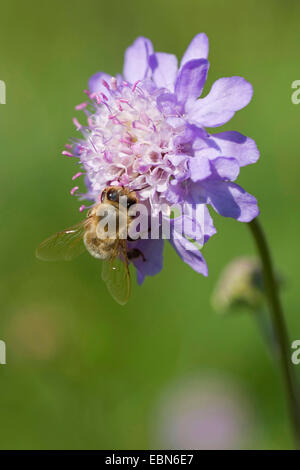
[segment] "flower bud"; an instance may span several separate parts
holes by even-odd
[[[228,264],[222,272],[212,297],[212,303],[215,309],[220,312],[225,312],[233,308],[233,309],[244,307],[256,310],[261,308],[265,299],[263,285],[263,275],[260,263],[258,259],[251,257],[239,257]]]

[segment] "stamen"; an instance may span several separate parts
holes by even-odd
[[[125,147],[121,147],[120,150],[120,152],[125,153],[127,155],[131,155],[133,154],[133,150],[131,148]]]
[[[94,149],[96,153],[97,151],[97,149],[91,137],[90,139],[89,139],[91,144],[93,147]]]
[[[112,161],[112,157],[110,152],[106,150],[103,152],[103,156],[105,160],[107,163],[111,163]]]
[[[145,125],[144,125],[139,121],[133,121],[132,123],[132,127],[136,129],[145,130],[147,130],[147,126],[146,128]]]
[[[149,125],[150,121],[150,120],[146,113],[145,112],[141,112],[140,115],[141,121],[147,126]]]
[[[114,77],[112,77],[111,80],[111,86],[114,91],[118,90],[117,89],[117,79]]]
[[[87,151],[87,147],[80,145],[78,145],[77,151],[78,149],[78,153],[83,153],[86,149]]]
[[[112,122],[114,124],[119,125],[123,125],[123,124],[118,118],[116,115],[111,115],[113,116],[109,116],[109,118]]]
[[[62,150],[62,155],[70,157],[74,157],[74,155],[72,153],[65,150],[63,152]]]
[[[120,138],[119,141],[122,143],[126,143],[124,144],[131,145],[132,143],[132,142],[131,138],[127,137],[122,137],[124,138]]]
[[[80,187],[76,186],[74,187],[70,190],[70,194],[73,196],[75,193],[79,188]]]
[[[106,81],[107,80],[102,79],[102,83],[104,87],[105,86],[106,89],[107,87],[107,90],[110,90],[110,86],[109,85]]]
[[[86,206],[85,205],[81,205],[79,208],[80,213],[81,212],[85,210]]]
[[[137,86],[141,81],[142,80],[137,80],[139,81],[136,81],[133,85],[131,89],[133,93],[135,91]]]
[[[121,103],[127,104],[131,109],[135,109],[134,108],[130,103],[128,99],[119,98],[121,99],[117,100]]]
[[[80,124],[76,117],[74,117],[73,120],[73,122],[75,126],[77,129],[78,130],[82,129],[83,126]]]
[[[90,94],[89,90],[84,89],[83,91],[90,99],[91,97],[91,92]]]
[[[75,174],[72,178],[72,180],[74,180],[78,178],[83,175],[83,172],[79,172]]]
[[[76,106],[75,105],[75,110],[79,111],[85,108],[86,108],[87,104],[88,103],[85,102],[81,103]]]

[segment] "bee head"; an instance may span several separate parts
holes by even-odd
[[[126,202],[127,208],[131,207],[132,205],[138,203],[137,198],[134,192],[122,187],[109,187],[104,189],[101,195],[101,203],[109,202],[112,203],[119,203],[120,198],[121,198],[121,203],[123,197]]]

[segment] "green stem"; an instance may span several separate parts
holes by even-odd
[[[290,355],[290,344],[281,304],[278,292],[278,286],[275,277],[268,245],[263,231],[257,219],[255,219],[248,224],[255,240],[262,263],[264,278],[264,285],[270,310],[275,333],[279,348],[280,359],[287,393],[290,416],[297,448],[300,448],[300,418],[296,393],[296,383],[293,374],[293,370]]]

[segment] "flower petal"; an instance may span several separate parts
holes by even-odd
[[[182,183],[175,180],[173,180],[168,187],[168,188],[165,194],[166,200],[171,204],[175,204],[183,202],[185,197],[186,191]]]
[[[172,93],[163,93],[158,96],[156,101],[159,111],[163,113],[166,117],[169,116],[173,117],[176,116],[177,112],[177,101],[176,96]],[[180,124],[183,125],[185,124],[185,121],[182,121],[182,118],[180,118],[176,117],[177,121],[180,120]]]
[[[233,181],[238,177],[240,171],[240,167],[236,159],[234,158],[223,157],[219,157],[215,159],[210,161],[210,163],[213,168],[215,174],[218,178],[226,180]]]
[[[204,245],[208,240],[208,239],[216,233],[212,218],[205,204],[188,204],[186,203],[181,206],[182,215],[172,220],[172,238],[177,238],[182,232],[186,238],[195,241],[201,245]]]
[[[170,154],[166,157],[172,166],[172,172],[174,179],[171,180],[171,183],[177,181],[177,182],[185,180],[189,174],[188,162],[190,158],[186,155],[182,154]]]
[[[254,140],[239,133],[235,131],[228,131],[216,134],[212,134],[212,137],[219,147],[223,155],[232,155],[238,161],[240,166],[245,166],[249,164],[255,163],[259,158],[259,151],[256,144]]]
[[[105,80],[109,85],[111,80],[111,76],[105,73],[101,72],[97,72],[97,73],[91,76],[88,83],[88,88],[91,94],[92,93],[96,92],[103,93],[107,93],[107,89],[106,88],[103,84],[102,80]]]
[[[208,274],[208,270],[206,262],[199,249],[196,245],[192,243],[188,240],[183,237],[179,239],[174,238],[170,240],[170,242],[179,256],[181,257],[184,262],[191,266],[193,270],[205,276],[209,275]]]
[[[208,38],[205,33],[199,33],[199,34],[195,36],[189,45],[184,54],[181,62],[180,67],[183,67],[185,63],[191,60],[196,59],[200,59],[202,58],[207,59],[209,50],[209,43]]]
[[[259,211],[255,197],[248,193],[242,188],[235,183],[222,181],[214,182],[216,181],[206,181],[202,183],[201,193],[206,198],[206,202],[212,205],[216,212],[225,217],[231,217],[243,222],[249,222],[259,214]]]
[[[195,182],[203,180],[208,178],[212,173],[212,171],[209,159],[203,156],[196,156],[189,159],[189,164],[190,174],[191,180]]]
[[[183,104],[187,103],[192,102],[198,98],[201,94],[205,83],[209,66],[209,62],[205,59],[195,59],[186,63],[183,67],[179,72],[176,81],[175,88],[175,92],[177,96],[177,100]]]
[[[167,89],[173,92],[178,69],[178,64],[177,57],[172,54],[158,52],[158,53],[153,54],[150,58],[151,67],[153,68],[152,76],[155,83],[158,87],[162,87]]]
[[[132,84],[139,80],[144,79],[150,71],[149,61],[149,57],[153,54],[153,46],[150,40],[146,38],[142,37],[138,37],[132,45],[126,50],[125,55],[123,73],[125,80]]]
[[[233,181],[239,176],[240,167],[236,159],[231,157],[224,156],[214,156],[214,149],[209,149],[206,156],[204,151],[197,152],[195,157],[190,158],[189,161],[190,176],[191,180],[195,182],[210,179]]]
[[[141,256],[132,260],[132,261],[137,271],[137,281],[140,286],[143,282],[146,276],[153,276],[160,272],[163,266],[163,257],[164,239],[140,239],[133,242],[128,242],[128,251],[132,248],[139,249],[144,256],[145,262]]]
[[[222,125],[227,122],[232,118],[236,111],[241,109],[247,105],[251,100],[253,92],[252,85],[243,78],[241,77],[235,76],[233,77],[221,78],[214,83],[208,95],[204,98],[198,100],[188,108],[188,119],[201,126],[214,127]]]
[[[213,235],[217,233],[217,231],[215,227],[214,228],[213,220],[206,205],[202,205],[204,206],[203,212],[204,228],[204,243],[206,243]]]

